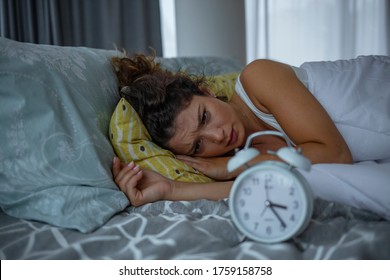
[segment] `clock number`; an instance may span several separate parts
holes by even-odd
[[[294,196],[295,193],[295,189],[292,187],[290,187],[289,190],[289,194],[290,196]]]
[[[299,207],[299,202],[295,200],[293,202],[293,207],[294,209],[298,209]]]
[[[293,223],[295,220],[295,214],[292,214],[290,218],[290,219]]]
[[[245,187],[243,190],[244,194],[247,195],[251,195],[252,193],[252,189],[249,187]]]
[[[240,207],[244,207],[245,205],[246,204],[244,199],[240,199],[239,201],[239,205]]]
[[[250,218],[250,216],[248,212],[245,212],[244,215],[244,220],[249,220]]]
[[[255,185],[259,185],[260,183],[260,181],[258,177],[253,177],[252,180],[252,184]]]
[[[266,232],[269,236],[270,235],[272,234],[272,230],[271,226],[267,226],[266,228]]]
[[[265,183],[265,188],[268,189],[272,189],[272,187],[271,182],[273,178],[273,175],[271,174],[266,174],[265,176],[264,185]]]

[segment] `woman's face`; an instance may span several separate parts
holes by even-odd
[[[238,147],[243,146],[245,139],[245,128],[235,109],[229,104],[210,96],[199,96],[195,95],[188,107],[181,111],[176,118],[174,126],[175,133],[168,143],[168,146],[174,153],[179,154],[204,157],[222,156]]]

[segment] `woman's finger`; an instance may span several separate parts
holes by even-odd
[[[115,156],[113,159],[112,170],[114,178],[116,178],[119,173],[121,170],[121,164],[119,159]]]
[[[121,190],[126,193],[130,200],[131,201],[135,198],[140,191],[138,187],[138,182],[142,179],[143,175],[143,173],[141,169],[137,167],[130,171],[129,171],[123,179],[123,183],[121,185]]]
[[[134,170],[136,166],[134,162],[131,162],[123,168],[122,168],[115,178],[115,182],[119,185],[123,185],[133,176],[139,171],[139,167],[138,166],[136,170]]]
[[[184,155],[176,155],[176,158],[182,161],[189,162],[193,160],[194,158],[195,157]]]

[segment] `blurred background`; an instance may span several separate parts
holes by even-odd
[[[71,46],[82,46],[107,49],[126,49],[128,53],[137,52],[150,52],[150,47],[157,51],[157,55],[166,57],[183,56],[218,56],[234,58],[243,65],[257,58],[269,58],[298,66],[305,61],[342,59],[367,54],[390,54],[390,33],[389,26],[390,4],[389,0],[160,0],[0,0],[0,36],[26,42]]]

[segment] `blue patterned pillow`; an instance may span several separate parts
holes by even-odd
[[[41,221],[62,227],[71,228],[84,232],[92,231],[103,224],[113,215],[127,206],[128,201],[124,194],[118,190],[112,179],[111,164],[114,153],[107,135],[110,117],[118,101],[116,78],[108,58],[115,52],[78,47],[63,47],[22,43],[0,37],[0,206],[5,213],[17,217]]]

